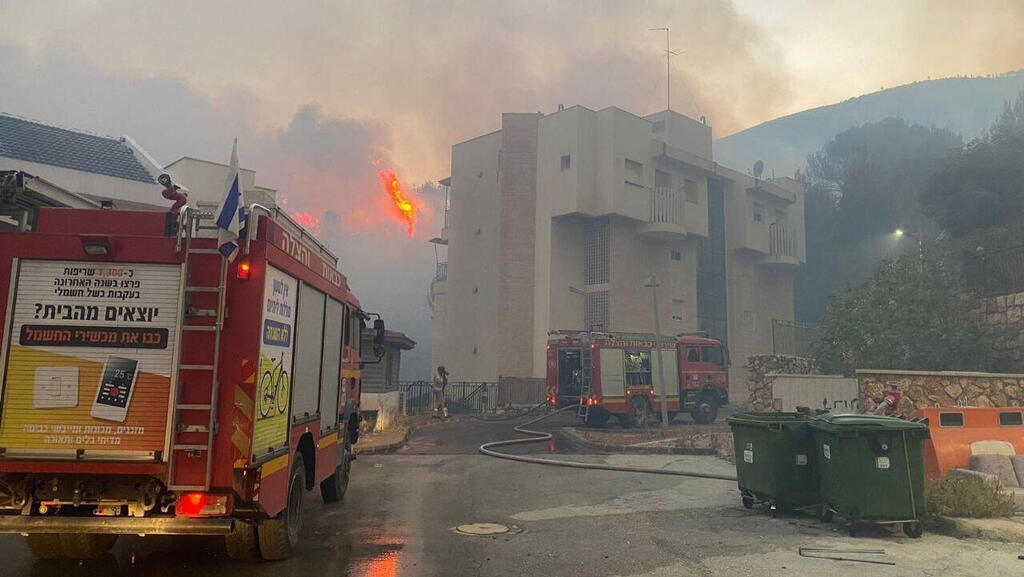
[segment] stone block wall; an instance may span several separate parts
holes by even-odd
[[[771,411],[773,406],[772,375],[777,374],[818,374],[819,370],[815,362],[809,358],[786,355],[754,355],[749,357],[746,367],[748,371],[748,395],[749,409],[753,411]]]
[[[1016,354],[1017,358],[1024,358],[1024,292],[979,298],[977,311],[983,323],[989,326],[1004,328],[1017,336],[1011,347]]]
[[[864,412],[873,412],[885,386],[894,386],[903,393],[898,409],[900,413],[909,415],[917,409],[927,407],[951,407],[962,406],[983,407],[1024,406],[1024,374],[1013,374],[966,372],[944,372],[889,370],[857,370],[857,375],[861,406]]]

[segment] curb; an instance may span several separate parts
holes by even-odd
[[[948,536],[958,538],[972,538],[999,542],[1024,544],[1024,524],[1010,520],[998,518],[992,519],[979,519],[942,517],[931,522],[928,527],[932,531]]]
[[[574,427],[562,427],[561,432],[567,436],[573,444],[585,449],[615,453],[644,454],[698,455],[709,456],[717,456],[717,452],[713,449],[677,447],[640,447],[599,443],[588,440],[578,433]]]
[[[397,440],[388,444],[371,446],[365,446],[362,448],[357,444],[353,449],[354,455],[369,455],[389,453],[395,451],[405,444],[413,427],[407,427],[403,435]]]

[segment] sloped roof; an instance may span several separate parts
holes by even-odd
[[[0,157],[5,157],[146,183],[155,183],[153,177],[138,160],[129,146],[117,138],[101,136],[52,126],[7,115],[0,113]]]

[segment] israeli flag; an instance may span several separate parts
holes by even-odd
[[[238,237],[244,209],[242,205],[242,194],[237,154],[237,139],[235,139],[233,145],[228,176],[225,186],[224,194],[216,211],[216,224],[218,228],[218,251],[231,262],[238,252]]]

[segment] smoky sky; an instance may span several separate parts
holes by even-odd
[[[452,144],[499,128],[501,112],[552,112],[561,104],[600,108],[612,105],[643,115],[665,108],[665,35],[647,28],[671,27],[672,108],[696,118],[705,115],[716,137],[783,115],[894,85],[932,77],[997,73],[1024,67],[1024,1],[806,2],[802,0],[669,0],[622,2],[609,0],[337,1],[294,0],[289,2],[96,0],[76,3],[0,0],[0,21],[5,23],[0,43],[0,111],[106,134],[128,134],[163,163],[185,155],[227,162],[232,138],[238,137],[241,165],[257,171],[257,183],[277,189],[291,211],[315,217],[318,231],[339,255],[342,269],[366,307],[391,316],[391,327],[408,332],[420,344],[403,362],[403,377],[428,374],[430,314],[426,294],[434,269],[434,252],[426,241],[439,233],[440,195],[421,184],[448,176]],[[418,202],[416,235],[408,237],[402,223],[390,217],[377,171],[394,169]]]

